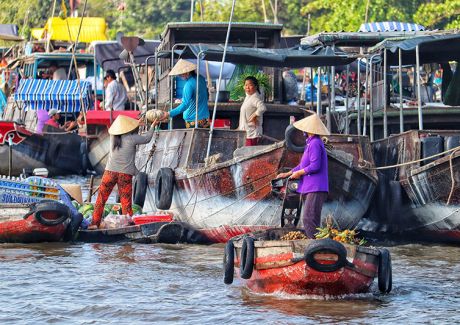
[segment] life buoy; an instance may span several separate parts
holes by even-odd
[[[240,274],[241,278],[246,279],[250,279],[252,275],[254,267],[255,248],[254,243],[254,238],[250,237],[244,237],[241,250],[240,261]]]
[[[224,283],[228,285],[232,283],[233,282],[234,274],[234,256],[235,258],[234,249],[234,245],[232,240],[229,240],[226,244],[225,246],[223,262],[224,277],[223,279]]]
[[[133,203],[142,207],[144,206],[148,184],[148,176],[147,174],[143,172],[139,172],[136,176],[133,188]]]
[[[305,251],[305,260],[307,265],[313,269],[320,272],[333,272],[343,267],[347,264],[347,259],[346,261],[347,253],[346,248],[340,243],[331,239],[327,238],[325,239],[316,240],[309,244]],[[323,264],[318,262],[314,255],[318,253],[329,253],[337,255],[337,261],[331,264]]]
[[[391,257],[390,253],[388,249],[382,248],[380,251],[378,273],[378,286],[381,293],[387,293],[391,292],[392,288],[392,272]]]
[[[169,209],[171,206],[173,194],[174,182],[174,171],[170,168],[160,168],[156,177],[155,184],[155,204],[158,209],[165,210]]]
[[[304,152],[305,147],[305,143],[302,145],[298,145],[293,142],[293,137],[295,132],[298,131],[291,123],[286,129],[285,132],[285,137],[286,145],[288,149],[295,152],[300,153]]]
[[[71,212],[69,208],[65,205],[59,202],[55,201],[41,201],[31,206],[31,210],[24,218],[28,217],[29,215],[34,214],[34,216],[39,223],[46,226],[55,226],[61,224],[71,217]],[[57,214],[59,216],[55,219],[48,219],[42,214],[45,212],[52,212]]]

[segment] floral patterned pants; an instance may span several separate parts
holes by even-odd
[[[101,183],[99,187],[98,197],[96,201],[92,219],[92,225],[100,225],[106,201],[110,195],[115,185],[118,185],[118,189],[122,208],[122,212],[125,216],[126,214],[132,215],[132,179],[133,175],[110,171],[106,170],[103,175]]]

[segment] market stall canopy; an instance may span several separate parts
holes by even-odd
[[[291,49],[266,49],[228,46],[226,56],[226,62],[237,64],[254,65],[259,66],[296,68],[344,65],[353,62],[356,58],[347,54],[339,49],[328,46],[302,47],[298,47]],[[189,45],[182,51],[181,58],[188,59],[196,58],[201,52],[201,59],[212,61],[221,61],[224,50],[224,45],[218,45],[198,44],[196,45]]]
[[[399,49],[402,49],[402,65],[412,65],[416,64],[416,47],[419,46],[420,63],[437,63],[446,62],[460,59],[460,34],[456,33],[457,34],[443,34],[415,37],[402,40],[385,40],[372,49],[373,52],[382,51],[383,49],[387,49],[387,61],[389,65],[398,65]]]
[[[116,41],[101,41],[97,42],[93,42],[91,46],[94,50],[97,63],[105,70],[111,69],[117,71],[121,68],[126,66],[123,59],[122,61],[119,57],[120,53],[123,51],[123,47]],[[135,60],[136,64],[144,64],[147,57],[154,55],[156,50],[160,43],[160,41],[156,40],[145,40],[145,44],[137,47],[133,53]],[[151,60],[152,65],[155,60]]]
[[[387,32],[404,31],[408,32],[415,31],[424,31],[426,27],[413,23],[391,21],[389,22],[382,22],[364,23],[359,27],[359,32]]]
[[[44,39],[47,35],[51,37],[51,40],[70,41],[75,43],[81,23],[81,30],[79,36],[78,41],[84,43],[90,43],[94,41],[100,41],[107,40],[106,31],[106,22],[104,18],[98,17],[71,17],[64,19],[57,17],[53,17],[48,19],[46,26],[44,28],[32,30],[32,36],[37,39]]]
[[[47,110],[54,108],[66,112],[79,112],[80,110],[90,108],[91,98],[91,86],[89,82],[85,81],[80,81],[80,86],[77,80],[53,80],[31,79],[22,79],[17,92],[14,97],[17,102],[24,104],[24,110],[36,110],[40,109]]]

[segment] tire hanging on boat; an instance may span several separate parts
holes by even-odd
[[[378,286],[381,293],[387,293],[391,292],[392,288],[392,271],[391,256],[389,250],[384,248],[379,249],[380,253],[379,259],[378,276]]]
[[[35,204],[31,206],[31,211],[23,217],[25,219],[32,214],[34,214],[34,216],[39,223],[45,226],[55,226],[61,224],[71,217],[71,212],[69,208],[65,205],[59,202],[55,201],[43,201]],[[48,219],[42,215],[46,212],[52,213],[54,212],[59,216],[55,219]]]
[[[174,184],[174,171],[170,168],[163,167],[165,168],[160,168],[156,177],[155,184],[155,204],[158,209],[165,210],[169,209],[171,206],[173,194]]]
[[[140,172],[136,175],[133,188],[133,203],[142,207],[144,206],[148,184],[148,176],[145,172]]]
[[[229,240],[226,244],[225,246],[223,262],[224,278],[224,283],[228,285],[232,283],[233,283],[234,273],[234,259],[235,255],[234,251],[235,251],[234,245],[232,240]]]
[[[242,244],[240,259],[240,274],[241,278],[246,279],[250,279],[252,275],[254,267],[255,248],[254,243],[254,238],[250,237],[245,237]]]
[[[81,163],[81,174],[84,176],[86,176],[88,167],[89,157],[88,159],[88,154],[87,145],[85,141],[82,141],[80,145]]]
[[[292,124],[288,126],[285,131],[285,137],[286,145],[288,149],[298,153],[303,153],[305,148],[305,144],[299,145],[295,144],[293,141],[293,137],[296,131],[298,131]]]
[[[308,245],[305,251],[305,260],[307,265],[313,269],[320,272],[334,272],[348,264],[346,259],[347,253],[346,248],[340,243],[331,239],[327,238],[314,241]],[[338,257],[336,261],[332,264],[322,264],[317,261],[315,257],[316,253],[325,253],[334,254]]]

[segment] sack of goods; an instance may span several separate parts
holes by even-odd
[[[150,123],[154,121],[154,120],[158,120],[160,121],[165,119],[166,117],[166,112],[157,109],[153,109],[146,112],[146,117],[147,119]]]

